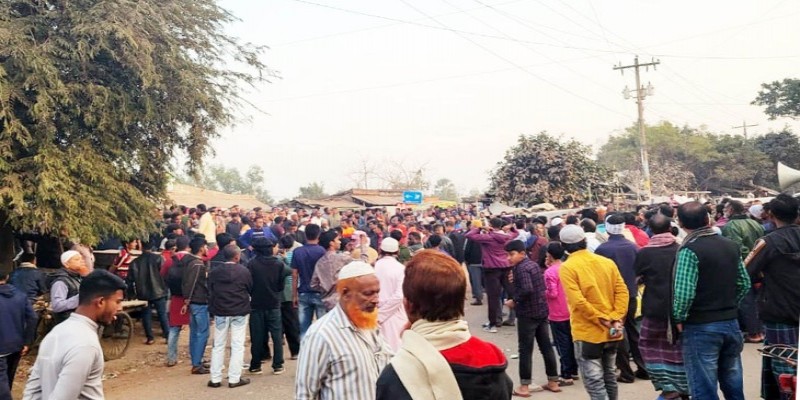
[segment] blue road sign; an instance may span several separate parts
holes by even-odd
[[[423,200],[423,196],[422,192],[418,191],[403,191],[403,202],[406,204],[421,204]]]

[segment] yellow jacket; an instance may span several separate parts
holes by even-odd
[[[629,298],[627,287],[614,262],[607,258],[593,254],[586,250],[581,250],[569,255],[568,259],[561,265],[560,277],[566,296],[570,312],[570,317],[573,340],[594,343],[602,343],[620,339],[611,339],[609,329],[600,324],[600,319],[613,320],[621,320],[627,313]]]

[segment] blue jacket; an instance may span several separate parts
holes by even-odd
[[[271,240],[277,244],[278,240],[275,236],[270,228],[265,226],[260,231],[255,228],[251,228],[240,237],[239,240],[241,243],[242,247],[247,248],[251,246],[252,240],[258,237],[265,237]]]
[[[41,270],[37,269],[33,264],[23,263],[21,266],[13,271],[10,277],[9,283],[14,286],[26,295],[30,299],[34,299],[38,296],[48,291],[45,277]]]
[[[0,287],[0,355],[15,353],[21,351],[24,345],[29,344],[33,341],[38,317],[35,313],[30,302],[24,293],[13,286],[8,284],[2,284]]]
[[[638,286],[636,281],[635,262],[638,249],[636,244],[627,239],[622,235],[615,235],[609,235],[609,240],[603,243],[596,249],[595,254],[603,256],[612,260],[617,266],[621,275],[627,286],[630,297],[635,298],[638,292]]]

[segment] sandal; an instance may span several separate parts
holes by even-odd
[[[543,390],[552,392],[554,393],[558,393],[562,391],[563,390],[559,388],[558,381],[551,381],[547,383],[549,384],[543,385],[541,386]],[[551,386],[551,382],[555,384],[555,386]]]
[[[570,386],[574,385],[574,381],[573,379],[569,379],[559,378],[558,382],[559,386]]]
[[[518,390],[514,390],[512,393],[513,396],[527,398],[531,397],[531,393],[521,393],[516,391]]]

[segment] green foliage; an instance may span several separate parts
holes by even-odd
[[[231,108],[239,103],[239,87],[261,81],[266,67],[257,59],[261,49],[243,45],[224,35],[223,26],[234,21],[234,17],[211,0],[130,0],[102,1],[8,0],[0,2],[0,188],[0,214],[8,217],[0,222],[0,228],[19,230],[39,229],[45,232],[70,235],[91,244],[104,235],[137,236],[151,227],[153,203],[164,196],[171,160],[177,152],[188,154],[186,168],[190,175],[198,176],[210,139],[218,136],[218,127],[232,122]],[[239,63],[236,70],[220,66]],[[243,64],[256,73],[244,72]]]
[[[221,192],[235,194],[246,194],[255,196],[260,201],[267,204],[273,204],[273,200],[264,186],[265,181],[263,169],[259,166],[255,165],[251,165],[243,177],[238,169],[232,167],[228,168],[221,165],[209,165],[200,180],[194,180],[190,178],[181,176],[177,178],[178,182]]]
[[[459,199],[458,192],[453,182],[446,178],[442,178],[437,181],[434,187],[434,196],[435,196],[442,200],[453,201],[458,201]]]
[[[800,168],[800,141],[796,135],[787,127],[778,132],[771,132],[755,138],[755,144],[757,148],[768,156],[773,164],[781,162],[793,168]]]
[[[756,99],[751,104],[765,106],[765,113],[772,119],[779,117],[787,117],[795,119],[800,118],[800,79],[792,79],[788,78],[781,81],[777,81],[762,84],[762,90],[758,92]]]
[[[586,156],[591,153],[590,148],[574,140],[565,142],[544,132],[534,135],[520,135],[517,145],[508,150],[503,161],[499,163],[491,178],[491,187],[495,194],[503,201],[514,204],[519,203],[532,203],[550,202],[556,204],[567,204],[574,201],[583,202],[591,200],[589,196],[602,196],[608,192],[612,179],[611,171]]]
[[[312,182],[306,186],[300,187],[299,192],[299,197],[301,198],[315,200],[321,199],[329,196],[324,189],[324,184],[316,182]]]

